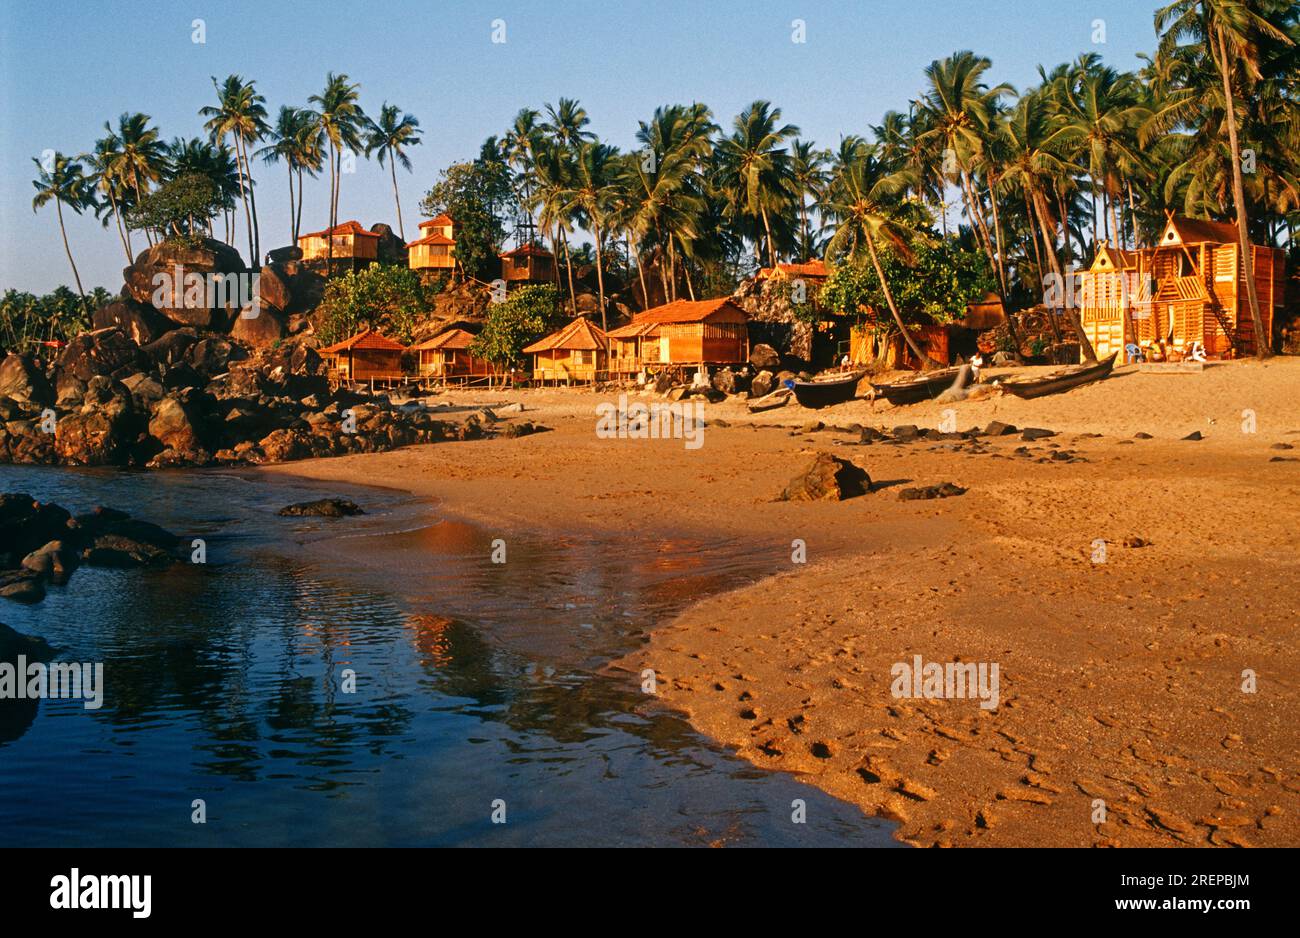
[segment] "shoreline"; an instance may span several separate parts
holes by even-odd
[[[684,713],[695,727],[761,768],[782,770],[870,813],[897,820],[900,840],[919,845],[1281,845],[1300,841],[1300,769],[1290,728],[1300,716],[1300,644],[1289,630],[1298,609],[1290,594],[1294,530],[1300,529],[1300,465],[1276,445],[1300,446],[1300,415],[1288,392],[1300,362],[1228,365],[1194,377],[1135,375],[1038,401],[993,400],[954,405],[960,429],[991,418],[1058,430],[1054,438],[1030,443],[1009,436],[972,455],[939,442],[867,447],[833,445],[847,434],[791,431],[793,420],[935,427],[943,408],[933,404],[894,409],[859,401],[827,412],[779,411],[751,421],[738,405],[708,405],[706,445],[693,453],[676,441],[596,440],[594,404],[615,394],[540,392],[507,395],[553,431],[519,439],[442,443],[384,453],[261,467],[254,472],[336,482],[398,479],[414,496],[437,498],[440,512],[508,535],[730,536],[770,559],[777,572],[755,584],[736,584],[651,627],[645,647],[613,667],[657,670],[660,705]],[[927,661],[999,662],[1001,705],[991,712],[969,700],[893,700],[890,667],[918,653]],[[883,489],[840,503],[783,503],[773,499],[792,474],[822,450],[864,466]],[[902,483],[954,482],[970,490],[961,498],[901,503],[895,493]],[[1262,429],[1243,435],[1235,418],[1252,402]],[[807,564],[790,563],[795,538],[807,542]],[[1257,675],[1257,693],[1238,689],[1248,669]],[[1097,539],[1108,544],[1104,565],[1090,557]],[[1214,376],[1213,410],[1207,415],[1205,376]],[[1131,440],[1134,425],[1158,438]],[[492,406],[486,394],[457,396]],[[1199,426],[1205,440],[1179,438]]]

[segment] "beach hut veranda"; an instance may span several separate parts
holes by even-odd
[[[490,379],[493,373],[491,363],[471,354],[469,349],[475,338],[473,334],[462,328],[451,328],[434,337],[412,346],[417,358],[416,365],[418,377],[431,383],[464,384],[480,383]]]
[[[729,298],[700,301],[676,301],[635,315],[631,323],[610,332],[610,371],[618,375],[633,375],[645,370],[664,370],[675,367],[698,367],[735,365],[747,362],[749,354],[748,314]]]
[[[585,317],[578,317],[555,332],[524,348],[523,352],[533,357],[532,380],[541,384],[591,384],[607,375],[607,353],[608,341],[605,333]]]
[[[342,341],[321,349],[320,353],[326,364],[331,382],[338,384],[380,383],[390,384],[400,381],[404,378],[401,359],[406,347],[372,329],[366,329]]]

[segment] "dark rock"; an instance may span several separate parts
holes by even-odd
[[[771,345],[759,344],[752,347],[748,361],[757,369],[773,371],[779,368],[781,364],[781,357]]]
[[[1134,439],[1146,440],[1153,439],[1153,437],[1151,434],[1144,432],[1139,432],[1134,435]]]
[[[1024,429],[1021,435],[1023,441],[1030,442],[1053,437],[1057,435],[1056,431],[1040,428],[1031,428]]]
[[[1185,441],[1199,441],[1205,438],[1200,431],[1194,431],[1181,439]]]
[[[803,472],[791,479],[781,495],[783,501],[800,501],[841,500],[862,495],[870,490],[871,480],[867,472],[848,461],[826,453],[819,453]]]
[[[323,498],[317,500],[289,505],[279,510],[277,514],[282,516],[342,517],[363,514],[363,510],[352,501],[341,498]]]
[[[56,367],[60,373],[66,373],[86,383],[96,375],[111,375],[125,368],[135,371],[142,370],[147,364],[135,342],[120,328],[110,327],[81,334],[70,341],[57,360]]]
[[[926,500],[959,496],[965,494],[967,490],[952,483],[946,482],[941,484],[901,489],[899,496],[899,500]]]
[[[718,391],[728,395],[735,393],[736,389],[736,377],[734,372],[728,367],[724,367],[715,373],[711,380],[712,387]]]
[[[223,338],[210,336],[199,340],[189,351],[188,358],[190,365],[199,373],[210,379],[227,372],[232,362],[247,359],[247,353],[229,340]]]
[[[269,308],[282,312],[290,306],[292,299],[290,287],[287,279],[282,270],[273,265],[266,265],[261,268],[258,277],[257,294],[262,310]]]
[[[25,401],[47,407],[55,402],[55,393],[45,376],[30,355],[10,352],[0,363],[0,395],[19,401]]]
[[[765,396],[775,390],[775,378],[772,372],[767,370],[760,370],[752,380],[750,388],[750,394],[752,398],[757,398]]]
[[[998,421],[992,421],[984,428],[983,433],[989,436],[1002,436],[1015,434],[1019,432],[1018,428],[1014,425]]]
[[[120,299],[99,308],[92,314],[92,324],[95,329],[118,328],[139,345],[145,345],[153,342],[175,326],[172,321],[157,311],[152,305],[139,303],[128,294]]]
[[[45,598],[46,592],[42,575],[29,570],[0,571],[0,597],[26,604],[38,603]]]
[[[197,450],[203,448],[203,442],[200,431],[196,425],[200,419],[198,412],[192,405],[188,405],[176,397],[165,397],[155,405],[148,427],[149,434],[160,442],[163,446],[181,452]]]
[[[504,426],[500,431],[500,435],[506,438],[516,438],[541,432],[548,430],[549,428],[526,421],[516,423],[511,423]]]
[[[186,327],[172,330],[153,342],[142,345],[141,352],[153,363],[164,366],[171,366],[184,362],[190,350],[199,340],[197,333],[191,328]]]
[[[292,261],[301,260],[303,255],[302,249],[295,245],[273,249],[267,253],[267,258],[271,264],[283,264]]]
[[[270,347],[284,338],[287,333],[286,323],[280,314],[265,306],[257,309],[250,306],[242,309],[232,324],[230,335],[234,339],[256,349]]]
[[[0,568],[16,567],[26,555],[46,544],[67,536],[71,514],[59,506],[35,501],[31,496],[24,493],[0,493]]]
[[[891,435],[896,439],[906,441],[910,441],[915,440],[921,437],[921,432],[916,425],[901,425],[893,428]]]
[[[245,300],[226,276],[244,274],[246,270],[243,260],[233,247],[212,239],[203,239],[197,246],[174,240],[164,241],[145,249],[123,273],[126,292],[138,303],[151,305],[170,320],[179,324],[207,328],[223,325]],[[185,282],[193,275],[204,278],[204,289],[186,295]],[[208,275],[221,276],[218,290],[207,290]]]

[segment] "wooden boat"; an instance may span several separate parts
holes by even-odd
[[[793,393],[799,404],[805,408],[817,409],[852,400],[856,395],[857,386],[865,374],[865,370],[846,373],[838,373],[817,377],[809,381],[801,381],[797,380],[793,382]]]
[[[1106,359],[1095,364],[1072,366],[1041,376],[1003,379],[999,384],[1002,389],[1018,397],[1029,399],[1062,392],[1104,379],[1110,375],[1113,369],[1118,351]]]
[[[778,408],[786,405],[793,394],[790,388],[782,387],[760,398],[748,402],[748,408],[751,413],[757,413]]]
[[[956,380],[961,370],[960,366],[929,372],[923,372],[911,377],[892,382],[880,384],[872,383],[872,388],[892,405],[906,405],[934,399],[949,389]]]

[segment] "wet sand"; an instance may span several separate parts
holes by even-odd
[[[917,845],[1295,845],[1300,843],[1300,646],[1296,551],[1300,516],[1300,360],[1224,364],[1190,375],[1121,374],[1101,384],[1030,402],[1007,397],[902,408],[862,400],[815,414],[792,407],[753,417],[737,402],[706,406],[704,445],[691,451],[682,441],[597,439],[595,405],[618,396],[584,391],[464,392],[447,398],[460,406],[518,401],[553,432],[268,467],[265,472],[408,489],[506,538],[521,530],[567,539],[617,531],[629,538],[736,537],[783,573],[699,603],[656,629],[643,649],[617,666],[638,684],[644,667],[656,671],[659,704],[684,712],[695,726],[761,767],[786,771],[840,798],[899,821],[899,837]],[[1004,436],[975,447],[951,443],[851,446],[856,434],[800,431],[803,424],[937,427],[947,415],[963,430],[995,420],[1056,430],[1058,436],[1034,442]],[[998,664],[999,706],[985,710],[978,699],[898,698],[891,669],[919,655],[924,661]],[[791,476],[823,450],[851,460],[871,473],[876,491],[841,503],[785,503],[774,499]],[[970,489],[964,496],[934,501],[899,501],[900,488],[947,481]]]

